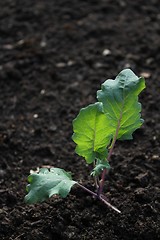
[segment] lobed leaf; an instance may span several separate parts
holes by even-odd
[[[28,179],[29,184],[26,189],[28,193],[25,197],[25,202],[29,204],[33,204],[39,202],[41,202],[51,197],[52,195],[57,194],[64,198],[65,197],[67,196],[71,189],[71,188],[76,182],[72,180],[71,175],[71,174],[59,168],[51,168],[50,171],[46,168],[41,168],[39,172],[40,173],[34,173],[29,176]]]
[[[145,82],[143,77],[138,78],[130,69],[125,69],[119,73],[115,80],[106,80],[102,85],[101,89],[97,93],[97,97],[99,101],[103,103],[104,113],[106,114],[110,127],[108,135],[112,134],[114,137],[117,131],[117,139],[124,140],[132,139],[132,133],[138,128],[142,125],[143,121],[140,114],[141,110],[141,105],[138,101],[138,96],[141,91],[145,88]]]
[[[76,153],[84,157],[89,164],[93,162],[96,158],[103,160],[106,158],[108,153],[106,148],[110,143],[111,137],[112,136],[107,134],[110,126],[109,127],[108,121],[106,116],[103,112],[102,103],[94,103],[96,104],[92,104],[85,108],[82,108],[76,119],[73,122],[73,129],[74,133],[72,137],[73,141],[77,144],[76,149]]]
[[[143,121],[140,114],[141,110],[141,105],[138,101],[138,96],[141,91],[145,88],[145,83],[144,78],[138,77],[129,69],[125,69],[119,73],[115,80],[110,79],[105,81],[102,85],[101,90],[97,91],[97,97],[99,101],[98,103],[92,104],[85,108],[81,109],[77,117],[73,122],[73,141],[77,144],[76,149],[76,153],[82,156],[86,159],[87,163],[92,163],[94,160],[99,159],[102,161],[107,157],[109,145],[111,141],[111,139],[115,141],[116,139],[125,140],[132,139],[132,135],[134,131],[142,125]]]
[[[108,169],[110,168],[110,165],[108,161],[104,161],[98,160],[96,164],[96,165],[91,173],[91,175],[95,176],[99,176],[100,174],[105,168]]]

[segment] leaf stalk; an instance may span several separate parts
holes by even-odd
[[[121,213],[121,211],[119,210],[107,201],[106,197],[105,196],[101,194],[102,195],[98,195],[98,193],[96,193],[90,190],[77,182],[76,182],[78,186],[82,188],[82,189],[86,191],[96,198],[100,200],[110,208],[114,210],[119,213]]]
[[[122,117],[122,111],[120,117],[120,118],[118,122],[115,135],[112,141],[111,148],[110,148],[107,160],[109,162],[111,158],[113,151],[118,135],[119,129],[120,129],[120,125]],[[102,173],[102,174],[99,187],[98,192],[98,196],[100,196],[102,194],[104,186],[105,181],[105,177],[107,173],[107,169],[105,168]]]

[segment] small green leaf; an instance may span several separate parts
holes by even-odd
[[[112,79],[107,80],[102,84],[102,88],[97,93],[97,97],[99,101],[103,103],[104,113],[106,114],[110,127],[108,135],[112,134],[114,137],[118,131],[117,139],[124,140],[132,139],[132,133],[143,124],[143,120],[140,115],[141,109],[141,105],[138,101],[138,96],[141,91],[145,88],[145,83],[144,78],[139,78],[129,69],[125,69],[119,73],[115,80],[110,80]]]
[[[108,161],[104,161],[98,160],[96,165],[92,172],[91,171],[91,175],[95,176],[99,176],[100,174],[105,168],[108,169],[110,168],[110,165]]]
[[[73,129],[74,133],[72,137],[73,141],[77,144],[76,149],[76,153],[85,158],[88,164],[92,163],[96,158],[103,160],[106,158],[108,152],[107,151],[106,147],[110,144],[111,137],[112,136],[107,134],[110,127],[108,123],[106,115],[103,113],[102,104],[103,103],[94,103],[96,104],[92,104],[85,108],[82,108],[76,119],[73,122]]]
[[[52,195],[57,194],[64,198],[65,197],[67,196],[71,189],[71,188],[76,182],[72,180],[71,175],[71,174],[59,168],[51,168],[50,171],[46,168],[41,168],[39,172],[40,173],[34,173],[29,176],[28,179],[29,184],[26,189],[28,193],[25,197],[25,202],[29,204],[33,204],[39,202],[41,202],[51,197]]]

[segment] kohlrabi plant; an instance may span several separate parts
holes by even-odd
[[[41,168],[38,173],[34,172],[28,177],[29,184],[26,189],[28,193],[25,197],[25,202],[31,204],[43,201],[55,194],[59,195],[64,199],[70,191],[72,186],[75,185],[82,188],[94,197],[98,199],[119,213],[120,211],[108,202],[106,197],[103,192],[105,179],[107,173],[110,167],[112,154],[117,140],[129,140],[133,138],[132,135],[135,130],[141,127],[143,120],[141,117],[141,105],[138,101],[138,95],[145,87],[145,81],[143,77],[138,77],[129,69],[125,69],[119,73],[115,80],[108,79],[102,84],[101,89],[97,93],[97,102],[81,109],[78,115],[73,122],[73,130],[74,132],[72,138],[76,145],[76,153],[85,158],[86,162],[93,165],[93,170],[90,174],[94,177],[96,190],[94,192],[72,179],[71,174],[60,168]]]

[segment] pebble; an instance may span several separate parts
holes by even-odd
[[[46,89],[42,89],[40,92],[41,95],[44,95],[46,91],[44,90]]]
[[[6,171],[2,169],[0,169],[0,178],[2,178],[6,175]]]
[[[145,78],[149,78],[151,75],[151,73],[147,72],[142,72],[139,74]]]
[[[38,118],[38,114],[34,114],[33,117],[33,118],[37,119],[35,118]]]
[[[68,66],[71,66],[75,64],[75,62],[71,60],[70,59],[67,63]]]
[[[56,64],[56,66],[57,68],[61,68],[66,67],[66,63],[62,62],[60,62]]]
[[[104,49],[102,53],[103,56],[106,56],[111,54],[111,51],[108,49]]]
[[[47,44],[45,41],[41,41],[40,43],[40,47],[44,48],[45,46],[46,48]]]
[[[152,158],[152,160],[159,160],[160,159],[159,155],[153,155]]]
[[[57,126],[53,124],[53,126],[52,124],[49,128],[49,130],[54,132],[55,131],[57,130]]]
[[[99,68],[103,67],[103,64],[99,62],[95,63],[94,66],[95,68]]]
[[[3,44],[3,49],[10,50],[11,50],[15,47],[13,45],[9,44],[5,44],[4,46]]]
[[[129,63],[127,63],[123,66],[126,68],[131,68],[131,64]]]

